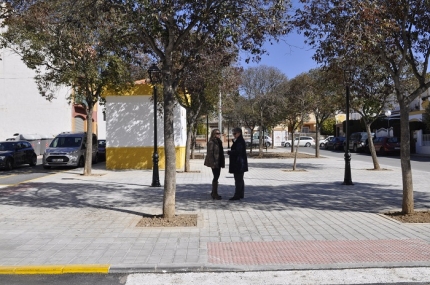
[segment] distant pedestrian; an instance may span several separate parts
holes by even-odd
[[[205,166],[211,167],[213,175],[211,197],[215,200],[221,200],[222,198],[218,193],[218,181],[221,172],[221,168],[225,168],[225,162],[224,151],[221,139],[220,140],[221,133],[219,129],[212,130],[210,138],[207,145],[207,154],[204,163]]]
[[[245,141],[243,137],[241,128],[234,128],[232,131],[234,137],[232,147],[231,145],[231,150],[228,151],[230,161],[229,166],[229,173],[234,173],[235,187],[235,192],[233,197],[228,200],[238,200],[244,198],[244,172],[248,172],[248,164],[246,150],[246,145]]]

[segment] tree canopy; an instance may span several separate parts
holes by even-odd
[[[91,175],[92,117],[93,109],[105,89],[118,90],[128,88],[132,82],[127,57],[123,56],[117,44],[119,38],[122,34],[117,24],[123,20],[110,10],[101,1],[89,0],[66,1],[62,0],[40,1],[33,1],[7,1],[10,9],[7,19],[2,23],[7,27],[6,32],[2,34],[2,45],[10,48],[20,55],[25,64],[36,71],[36,81],[40,94],[48,100],[54,100],[57,87],[69,86],[71,90],[69,100],[75,104],[81,104],[87,112],[87,146],[86,161],[84,175]]]
[[[414,209],[412,175],[410,160],[409,105],[412,101],[430,87],[430,82],[426,77],[430,52],[430,6],[427,0],[365,0],[361,1],[347,0],[300,0],[306,5],[301,9],[297,10],[294,21],[299,30],[308,38],[308,43],[316,48],[315,59],[319,62],[326,64],[333,64],[337,61],[342,66],[348,65],[354,66],[370,55],[375,60],[385,69],[385,73],[390,76],[390,83],[393,88],[400,108],[401,136],[401,161],[403,185],[402,213],[412,213]],[[415,89],[408,91],[402,83],[409,68],[414,75]]]

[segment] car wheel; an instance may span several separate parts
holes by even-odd
[[[13,160],[11,159],[7,159],[5,163],[5,170],[9,170],[8,171],[13,169]]]
[[[290,147],[292,145],[289,143],[285,143],[285,147]]]
[[[268,142],[266,142],[265,146],[268,147],[270,147],[271,144]]]
[[[310,147],[312,145],[310,143],[306,143],[305,146],[306,147]]]
[[[85,161],[83,156],[81,156],[78,163],[78,168],[84,167],[85,165]]]
[[[324,147],[326,145],[324,143],[320,143],[320,148]]]
[[[31,162],[28,164],[31,166],[36,166],[37,162],[37,156],[35,155],[31,158]]]
[[[51,166],[43,165],[43,168],[46,169],[51,169]]]

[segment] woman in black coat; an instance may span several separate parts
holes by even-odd
[[[233,197],[228,200],[239,200],[244,197],[244,172],[248,172],[248,164],[246,150],[246,145],[245,141],[243,137],[241,128],[234,128],[232,132],[234,137],[233,142],[231,148],[228,152],[230,160],[229,169],[229,173],[234,173],[235,185],[235,193]]]
[[[207,147],[207,154],[204,163],[205,166],[211,167],[213,175],[211,197],[215,200],[221,200],[222,198],[218,193],[218,180],[220,176],[221,168],[225,168],[225,160],[223,147],[222,142],[220,138],[221,133],[219,129],[215,129],[211,132],[211,136],[208,142]]]

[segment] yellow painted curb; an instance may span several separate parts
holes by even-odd
[[[60,274],[83,273],[92,273],[105,274],[109,273],[110,265],[106,264],[76,264],[74,265],[45,265],[17,266],[0,266],[0,274],[47,274]]]

